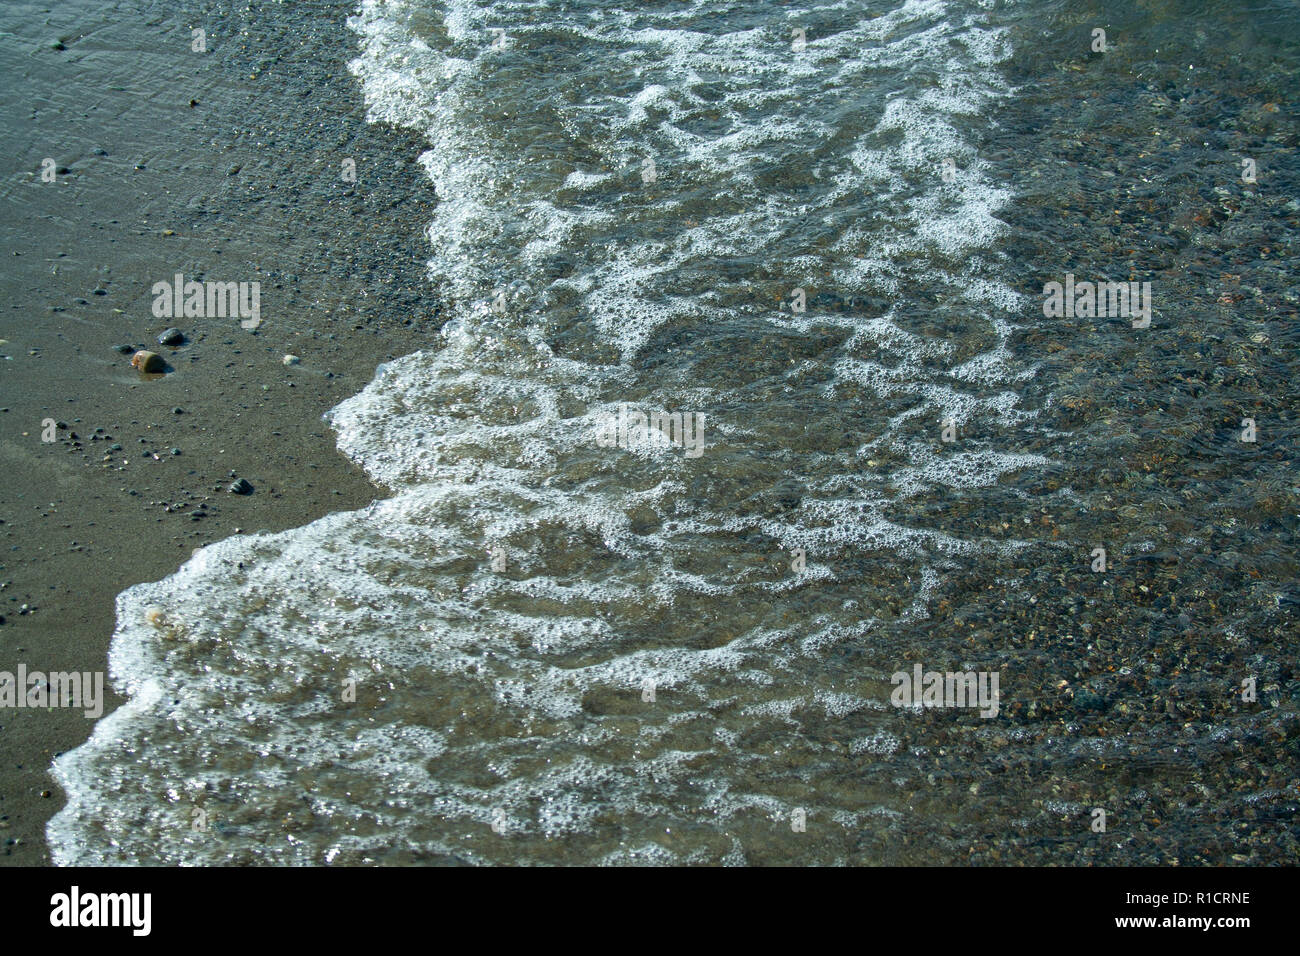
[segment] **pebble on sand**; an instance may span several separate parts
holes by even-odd
[[[301,360],[297,355],[287,354],[282,358],[282,363],[286,366],[290,366],[299,364]]]
[[[254,489],[252,485],[245,478],[240,478],[229,485],[228,490],[231,494],[244,495],[251,494]]]
[[[131,360],[131,366],[145,372],[160,372],[164,371],[165,364],[162,358],[156,353],[146,350],[140,350],[135,353]]]
[[[181,344],[184,340],[185,336],[178,328],[168,328],[157,337],[158,343],[165,346],[172,346]]]

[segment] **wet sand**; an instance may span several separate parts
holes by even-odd
[[[345,67],[350,51],[346,3],[246,10],[247,22],[163,4],[74,2],[47,9],[29,3],[5,6],[3,118],[11,162],[0,204],[0,245],[4,247],[0,347],[0,581],[0,670],[105,671],[117,592],[169,574],[197,548],[240,531],[279,530],[370,501],[380,493],[337,450],[322,413],[369,382],[378,363],[436,342],[439,321],[424,274],[432,190],[415,162],[422,145],[409,134],[367,125],[357,86]],[[0,710],[0,864],[48,864],[44,826],[64,802],[48,771],[54,755],[81,744],[95,724],[78,710]],[[262,324],[251,332],[233,318],[157,319],[150,287],[178,272],[199,280],[261,282]],[[147,346],[162,354],[173,371],[160,377],[136,373],[120,344]],[[178,349],[157,346],[156,335],[173,324],[188,336]],[[228,493],[232,471],[255,486],[250,496]],[[67,423],[53,443],[42,442],[43,419]],[[40,179],[46,156],[64,169],[51,184]],[[192,51],[192,27],[204,27],[207,53]],[[357,183],[343,180],[342,160],[356,163]],[[106,713],[122,701],[107,688]]]

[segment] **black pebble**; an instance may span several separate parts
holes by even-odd
[[[184,341],[184,335],[179,329],[173,328],[169,328],[160,334],[157,338],[159,344],[167,346],[178,345]]]
[[[239,478],[228,487],[228,491],[233,494],[244,495],[251,494],[253,490],[253,486],[245,479]]]

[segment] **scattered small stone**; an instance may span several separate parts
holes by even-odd
[[[165,364],[162,358],[156,353],[146,350],[141,350],[134,354],[131,361],[132,366],[144,372],[163,372]]]
[[[182,454],[181,449],[177,448],[172,448],[169,453],[173,456],[178,456]]]
[[[93,290],[93,294],[99,296],[105,296],[109,293],[107,290],[101,287]]]
[[[115,350],[122,354],[132,354],[135,350],[134,346],[126,344],[123,344],[115,346]]]
[[[180,344],[184,341],[185,337],[183,333],[177,328],[168,328],[157,337],[158,343],[165,346],[172,346]]]
[[[173,408],[173,414],[179,415],[184,414],[184,409],[179,406]]]
[[[301,360],[297,355],[287,354],[282,358],[282,363],[286,366],[298,365]]]
[[[244,495],[251,494],[253,490],[253,486],[245,478],[240,478],[229,485],[228,490],[231,494]]]

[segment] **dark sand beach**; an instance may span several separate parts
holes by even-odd
[[[0,205],[4,308],[0,314],[0,452],[4,478],[0,493],[0,670],[105,671],[116,594],[135,583],[169,575],[197,547],[242,531],[277,530],[370,501],[377,491],[337,450],[321,413],[368,383],[378,363],[423,347],[440,327],[426,296],[424,232],[433,190],[414,161],[421,148],[416,136],[366,124],[359,91],[347,70],[346,4],[315,4],[309,17],[274,5],[236,21],[196,5],[77,2],[5,5],[3,119],[10,162]],[[48,771],[54,755],[82,743],[95,723],[76,709],[12,710],[0,713],[0,864],[48,863],[44,826],[64,802]],[[156,319],[149,288],[178,272],[199,279],[261,282],[262,325],[249,332],[235,319]],[[155,349],[174,370],[163,376],[143,376],[114,348],[122,343]],[[183,329],[187,341],[173,350],[154,341],[168,325]],[[48,155],[64,170],[53,184],[40,181],[41,162]],[[53,444],[40,440],[45,418],[67,423]],[[206,27],[207,53],[191,51],[191,27]],[[250,496],[228,493],[232,472],[255,486]],[[357,163],[356,184],[339,175],[345,157]],[[107,688],[106,713],[122,702]]]

